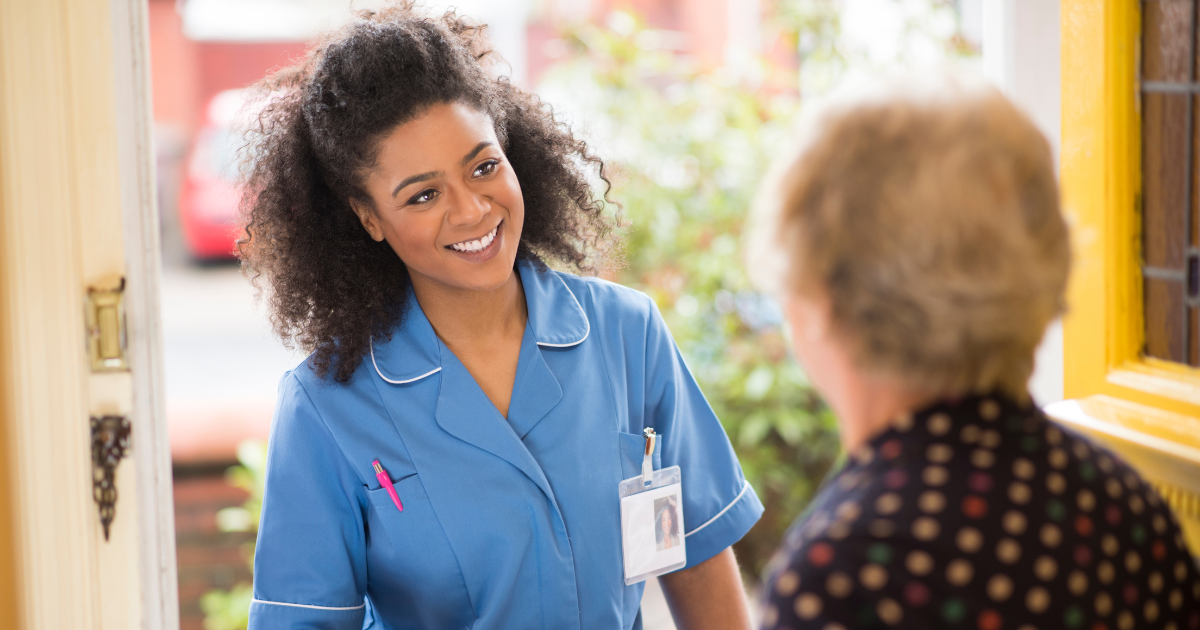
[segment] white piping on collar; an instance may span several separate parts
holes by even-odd
[[[547,343],[538,341],[536,345],[547,347],[560,347],[558,348],[571,347],[580,344],[590,335],[590,321],[587,316],[587,314],[578,300],[562,278],[557,273],[551,272],[554,273],[555,278],[559,280],[572,298],[579,310],[583,315],[587,328],[583,337],[576,341],[563,344],[559,344]]]
[[[256,598],[252,598],[252,603],[267,604],[272,605],[292,607],[321,610],[348,611],[361,609],[365,607],[365,602],[359,606],[349,607],[331,607],[299,604],[261,600]]]
[[[443,368],[440,366],[431,371],[413,378],[404,380],[396,380],[390,379],[382,373],[377,364],[373,349],[373,341],[369,341],[370,353],[373,365],[378,375],[385,381],[391,384],[407,384],[424,378],[438,372]]]
[[[750,487],[749,483],[745,481],[741,491],[727,506],[706,522],[693,530],[684,534],[684,539],[700,531],[718,519],[738,502],[745,494]]]
[[[555,277],[572,298],[583,317],[587,328],[583,337],[570,343],[556,344],[545,342],[536,342],[538,346],[563,348],[578,345],[587,339],[590,334],[590,321],[580,302],[561,277],[555,273]],[[407,384],[422,379],[442,370],[440,366],[424,374],[405,380],[393,380],[384,375],[378,366],[374,355],[373,340],[369,340],[369,346],[372,363],[378,375],[386,382],[393,384]]]

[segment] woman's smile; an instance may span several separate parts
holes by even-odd
[[[489,232],[481,237],[462,241],[445,246],[445,249],[449,250],[460,258],[469,262],[481,263],[493,259],[503,246],[503,233],[500,229],[505,225],[503,220]]]

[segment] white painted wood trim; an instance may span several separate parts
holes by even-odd
[[[152,96],[150,84],[148,8],[145,0],[112,0],[116,106],[127,285],[126,305],[129,333],[129,357],[133,378],[132,420],[134,445],[133,455],[138,487],[137,515],[140,533],[140,580],[142,592],[142,627],[148,630],[176,630],[179,626],[178,588],[171,460],[166,419],[164,367],[160,299],[161,267],[160,233],[155,175]]]
[[[1060,0],[982,0],[983,34],[982,51],[985,76],[999,88],[1031,117],[1046,137],[1056,158],[1060,153],[1061,136],[1060,15]],[[1037,404],[1044,406],[1063,399],[1064,377],[1064,363],[1061,321],[1056,320],[1047,329],[1036,353],[1035,370],[1029,382],[1030,393]]]

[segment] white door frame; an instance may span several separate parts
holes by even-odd
[[[149,45],[148,3],[144,0],[112,0],[116,110],[121,171],[121,202],[125,242],[126,276],[129,286],[140,288],[127,294],[126,305],[130,324],[129,349],[133,375],[132,416],[143,420],[132,424],[135,444],[133,455],[138,485],[137,517],[140,531],[140,568],[142,595],[142,629],[179,628],[178,589],[171,458],[166,421],[164,366],[160,300],[161,254],[153,137],[153,117]]]

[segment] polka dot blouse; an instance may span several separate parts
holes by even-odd
[[[792,528],[768,571],[763,612],[763,629],[855,630],[861,628],[952,628],[987,630],[1129,630],[1136,629],[1200,630],[1200,577],[1170,510],[1145,481],[1112,454],[1048,421],[1040,411],[996,398],[976,398],[941,404],[902,419],[848,459],[846,466],[828,481],[804,516]]]

